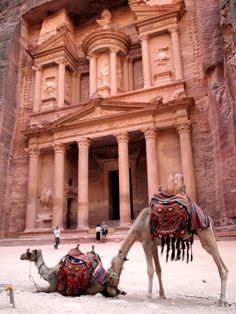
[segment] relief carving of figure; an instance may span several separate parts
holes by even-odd
[[[46,188],[42,191],[39,198],[40,204],[48,208],[51,208],[53,203],[53,197],[54,195],[50,187],[48,189]]]
[[[96,20],[96,21],[100,26],[100,28],[105,29],[107,29],[111,27],[111,14],[109,10],[108,9],[104,9],[101,14],[101,18],[100,20]]]
[[[71,86],[70,77],[68,76],[66,76],[65,85],[65,96],[69,98],[70,98],[71,94]]]
[[[158,49],[157,57],[153,60],[157,63],[158,66],[163,67],[165,66],[170,58],[168,52],[167,52],[169,48],[170,47],[166,47]]]
[[[123,74],[122,67],[119,65],[117,65],[117,86],[118,88],[122,88],[123,86]]]
[[[105,86],[109,85],[109,72],[108,65],[106,65],[100,70],[98,78],[98,84],[101,88],[101,86]]]
[[[52,77],[47,77],[45,81],[44,92],[43,90],[44,96],[44,98],[50,98],[55,97],[56,93],[56,89],[55,78],[54,76]]]

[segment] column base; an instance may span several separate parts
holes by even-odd
[[[130,228],[132,224],[133,223],[122,223],[117,227],[114,229],[118,231],[121,232],[119,231],[123,232],[127,232]]]
[[[89,229],[89,227],[79,226],[76,228],[76,232],[81,233],[88,233]]]

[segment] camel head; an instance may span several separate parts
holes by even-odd
[[[166,193],[171,195],[175,195],[181,192],[182,192],[184,186],[183,181],[183,177],[181,173],[175,173],[174,175],[170,175],[167,180],[166,183],[165,191]]]
[[[38,258],[42,255],[41,250],[37,249],[31,250],[28,248],[26,252],[21,255],[20,259],[23,260],[28,260],[32,262],[37,262]]]
[[[124,262],[128,260],[124,254],[120,249],[119,252],[116,256],[114,256],[111,262],[111,266],[108,270],[109,280],[109,282],[107,286],[107,291],[109,295],[113,297],[121,293],[119,289],[118,288],[120,278],[121,270],[122,272]]]

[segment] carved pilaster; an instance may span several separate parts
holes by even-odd
[[[53,148],[56,154],[57,153],[64,153],[65,149],[65,147],[63,143],[55,143],[54,145],[53,143]]]
[[[128,143],[129,139],[128,134],[127,132],[123,133],[122,133],[115,135],[118,143]]]
[[[143,72],[144,88],[147,88],[151,86],[151,73],[150,62],[149,49],[149,45],[148,34],[140,34],[139,37],[141,41],[142,55]]]
[[[191,129],[191,123],[189,120],[189,122],[178,124],[176,126],[177,131],[179,134],[186,133],[190,133]]]
[[[24,150],[29,154],[30,159],[31,158],[38,158],[40,154],[40,153],[39,149],[35,147],[30,147]]]
[[[90,139],[84,138],[85,139],[81,139],[77,141],[79,149],[80,148],[85,149],[89,149],[90,146],[92,142]]]
[[[142,132],[144,133],[145,139],[152,138],[156,138],[157,134],[157,130],[153,128],[146,128],[148,129],[143,129]]]
[[[174,32],[179,33],[179,29],[178,25],[172,25],[169,27],[168,28],[169,33],[173,33]]]

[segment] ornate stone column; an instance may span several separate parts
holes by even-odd
[[[180,140],[181,156],[182,162],[182,166],[184,183],[186,187],[186,191],[191,198],[195,201],[196,201],[196,195],[195,176],[193,158],[191,143],[190,132],[190,124],[189,122],[177,125],[177,130],[179,134]]]
[[[60,226],[62,229],[63,219],[64,196],[64,175],[65,153],[65,148],[63,144],[61,143],[58,143],[54,144],[54,154],[55,152],[54,159],[54,189],[53,210],[52,225],[53,227]]]
[[[151,86],[151,71],[150,64],[149,47],[148,34],[141,34],[143,35],[139,35],[140,41],[141,39],[142,57],[143,70],[144,88],[152,87]]]
[[[110,95],[116,95],[117,93],[117,54],[119,50],[115,47],[111,47],[110,50]]]
[[[128,71],[129,73],[128,72],[129,79],[128,77],[129,81],[129,88],[130,92],[132,90],[134,90],[134,80],[133,65],[133,58],[129,58],[128,67]]]
[[[173,60],[175,76],[175,80],[183,80],[183,73],[181,57],[181,52],[180,47],[178,30],[178,26],[176,25],[177,26],[173,26],[168,29],[170,33],[171,37],[171,41],[172,51]]]
[[[76,87],[77,85],[76,92],[76,103],[79,103],[81,100],[81,73],[79,73],[77,74]]]
[[[40,108],[41,101],[41,97],[42,81],[42,67],[38,65],[34,66],[33,65],[33,70],[35,70],[35,76],[34,93],[34,99],[33,108],[33,112],[39,112]]]
[[[97,88],[97,57],[95,53],[90,53],[88,57],[89,57],[89,82],[90,96],[91,98],[92,94],[96,92]]]
[[[158,172],[157,155],[156,136],[157,134],[155,129],[149,128],[151,129],[147,128],[149,129],[143,130],[145,138],[146,144],[146,150],[147,170],[148,190],[148,201],[150,202],[151,198],[152,198],[154,193],[158,186]]]
[[[129,58],[127,55],[123,60],[123,75],[124,87],[124,91],[129,91]]]
[[[39,157],[39,152],[37,148],[35,147],[31,147],[28,149],[29,157],[29,162],[28,183],[28,194],[27,198],[26,215],[26,221],[25,230],[26,232],[36,228],[36,223],[37,207],[38,185],[38,179]]]
[[[65,78],[66,64],[66,60],[62,58],[57,61],[58,65],[58,98],[57,103],[58,107],[64,107],[65,91]]]
[[[89,176],[89,152],[90,140],[88,139],[82,139],[78,141],[78,148],[79,152],[78,161],[78,213],[77,228],[80,229],[88,228],[88,224],[89,204],[88,192]]]
[[[77,74],[78,73],[74,72],[72,74],[72,105],[75,105],[77,102]]]
[[[126,225],[130,223],[131,210],[130,203],[130,189],[129,168],[129,164],[128,143],[128,134],[126,133],[121,133],[123,134],[118,134],[116,137],[118,145],[118,155],[119,177],[119,182],[120,204],[120,226],[122,226]]]

